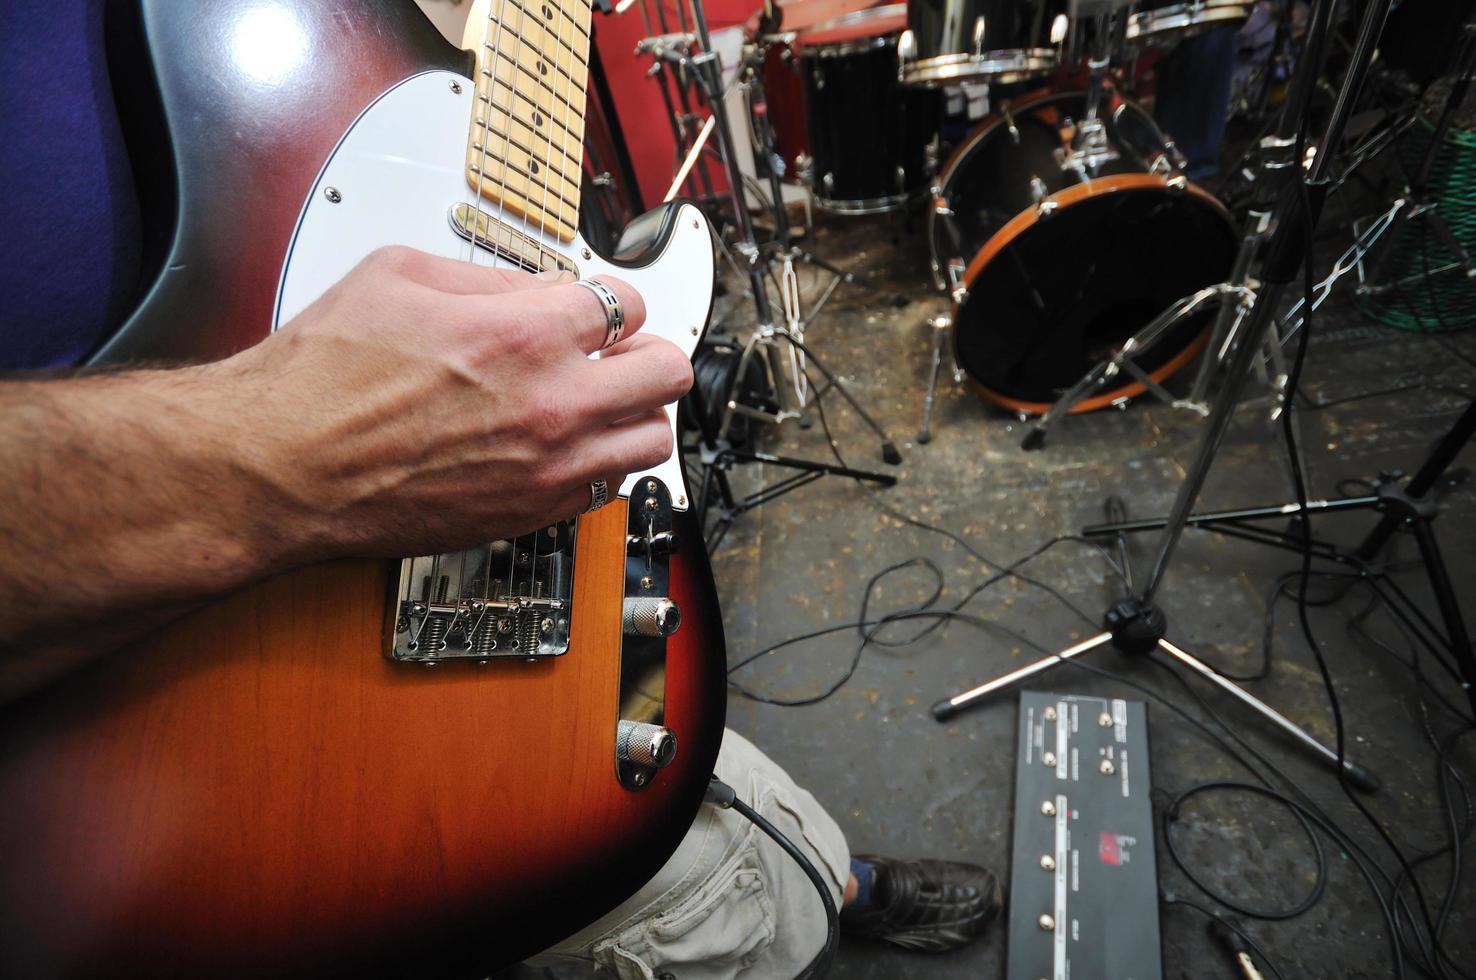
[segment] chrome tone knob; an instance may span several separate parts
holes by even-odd
[[[622,761],[638,766],[659,769],[664,767],[674,759],[677,751],[677,741],[675,735],[667,728],[652,724],[620,720],[617,729],[617,757]]]
[[[624,600],[622,625],[625,635],[651,637],[666,637],[676,632],[680,625],[680,610],[677,604],[669,598],[637,597]]]

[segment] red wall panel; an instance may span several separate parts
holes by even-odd
[[[648,55],[634,56],[636,45],[646,33],[638,2],[622,15],[597,16],[595,38],[609,80],[619,117],[639,180],[641,192],[648,207],[654,207],[665,194],[674,175],[674,140],[659,89],[660,80],[645,76],[652,61]],[[712,30],[742,22],[760,6],[760,0],[708,0],[704,7]],[[674,30],[678,29],[675,0],[665,0],[668,23]],[[646,0],[652,13],[653,31],[659,31],[654,12],[656,0]],[[708,171],[718,178],[719,167],[710,167]]]

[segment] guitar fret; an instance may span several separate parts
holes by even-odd
[[[533,21],[533,25],[543,32],[546,37],[553,40],[566,52],[579,62],[580,66],[587,69],[587,62],[580,54],[576,47],[543,24]],[[523,28],[509,24],[504,28],[509,35],[517,36]],[[494,15],[489,15],[489,21],[502,27],[504,23]],[[522,38],[526,42],[531,42],[532,39]]]
[[[508,145],[521,152],[534,167],[529,167],[517,161],[507,159],[489,148],[485,151],[489,158],[517,167],[519,173],[546,187],[550,178],[539,174],[546,170],[550,174],[557,177],[571,190],[577,192],[578,184],[560,170],[539,163],[531,150],[505,135],[486,130],[489,140],[501,140]],[[481,144],[473,142],[473,150],[480,152],[484,149]],[[550,193],[558,194],[556,189],[548,188]]]
[[[581,186],[589,23],[591,15],[589,0],[571,0],[579,5],[569,11],[562,0],[497,0],[489,6],[477,67],[476,99],[466,161],[467,178],[478,194],[540,231],[569,242],[575,235]]]
[[[576,33],[579,37],[587,39],[589,34],[587,22],[582,24],[563,9],[562,4],[549,4],[550,8],[557,11],[563,19],[574,27]],[[517,0],[500,0],[500,5],[513,7],[530,20],[537,20],[536,16]],[[579,0],[578,9],[583,13],[587,13],[589,8],[583,1]],[[584,58],[580,57],[581,62],[584,62]]]
[[[584,114],[561,95],[538,74],[512,57],[505,51],[498,50],[489,44],[485,46],[492,52],[495,57],[508,62],[568,108],[570,112],[582,120]],[[488,73],[488,69],[483,69],[484,74]]]
[[[567,138],[573,135],[566,125],[549,119],[547,115],[535,110],[535,115],[543,119],[545,124],[552,123],[559,133],[549,132],[548,127],[536,125],[499,105],[495,101],[490,104],[505,118],[516,124],[523,141],[513,140],[520,146],[546,145],[550,151],[558,154],[559,159],[549,161],[552,168],[566,173],[579,170],[581,160],[567,149]],[[479,123],[483,129],[491,131],[484,118]],[[479,100],[485,105],[489,102],[486,96],[478,95]]]

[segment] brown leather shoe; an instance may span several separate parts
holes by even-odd
[[[844,908],[840,913],[842,929],[848,934],[887,941],[908,949],[926,952],[942,952],[958,948],[978,938],[1003,906],[1003,892],[996,877],[984,868],[967,863],[928,859],[901,860],[869,855],[855,855],[858,860],[874,865],[876,877],[871,886],[871,900],[865,909]]]

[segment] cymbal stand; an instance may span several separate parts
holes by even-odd
[[[1264,719],[1338,769],[1357,788],[1372,793],[1379,782],[1369,771],[1335,752],[1280,713],[1167,638],[1167,617],[1155,601],[1163,584],[1174,550],[1191,518],[1191,512],[1234,415],[1237,399],[1251,374],[1258,344],[1241,342],[1233,349],[1226,367],[1222,394],[1206,420],[1205,433],[1162,528],[1154,564],[1139,590],[1113,604],[1104,615],[1102,632],[1038,661],[939,702],[932,711],[940,722],[996,693],[1109,643],[1125,653],[1142,656],[1158,651],[1191,670],[1258,713]],[[1317,224],[1331,177],[1331,152],[1315,156],[1304,189],[1296,181],[1287,181],[1273,209],[1260,291],[1245,328],[1245,337],[1261,337],[1270,325],[1276,304],[1288,284],[1296,280],[1305,256],[1306,237]],[[1364,8],[1355,47],[1320,146],[1338,146],[1369,67],[1392,0],[1371,0]],[[1306,50],[1277,123],[1278,136],[1294,140],[1308,109],[1326,51],[1334,0],[1313,0]]]
[[[774,221],[775,239],[767,245],[770,251],[768,261],[778,263],[778,284],[783,306],[786,334],[803,345],[805,328],[817,318],[837,287],[855,281],[852,274],[794,244],[783,197],[781,180],[784,162],[777,150],[775,137],[766,117],[756,111],[758,105],[767,103],[761,71],[767,42],[761,37],[757,43],[745,45],[738,84],[744,88],[744,104],[748,114],[754,151],[765,158],[770,210]],[[796,261],[825,270],[831,276],[819,298],[806,315],[803,310],[795,265]],[[787,347],[791,377],[798,411],[791,417],[804,418],[809,396],[808,377],[805,368],[805,354],[801,348],[789,343]]]
[[[721,426],[715,429],[708,412],[698,403],[699,415],[703,420],[698,451],[704,470],[702,501],[705,511],[709,488],[716,488],[723,509],[711,545],[715,545],[736,517],[763,502],[827,474],[838,474],[886,486],[895,485],[895,477],[881,473],[838,467],[827,462],[738,451],[727,443],[727,435],[735,412],[774,424],[799,416],[799,410],[787,407],[789,400],[782,380],[785,366],[779,356],[781,343],[792,353],[789,367],[797,372],[791,379],[797,392],[808,392],[807,368],[813,366],[827,381],[813,396],[818,399],[833,388],[881,439],[881,455],[891,465],[902,461],[893,441],[839,380],[789,328],[775,325],[765,280],[774,250],[761,249],[755,240],[733,136],[724,106],[721,66],[712,44],[702,0],[690,0],[691,21],[700,52],[690,55],[686,49],[667,47],[658,56],[668,61],[684,63],[697,83],[715,120],[714,131],[726,169],[733,213],[734,251],[747,267],[739,270],[746,275],[757,318],[757,326],[745,346],[737,378],[741,378],[752,358],[762,350],[765,373],[781,409],[773,414],[740,403],[732,390],[728,394]],[[799,474],[740,502],[732,492],[726,474],[735,462],[762,462],[792,470]],[[783,207],[777,187],[773,188],[776,206]],[[782,220],[778,226],[787,240],[787,226]]]

